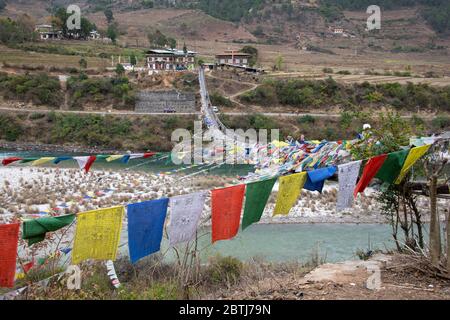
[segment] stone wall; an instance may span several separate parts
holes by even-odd
[[[190,113],[196,111],[196,102],[194,93],[179,92],[174,90],[170,91],[141,91],[137,93],[136,99],[135,112],[148,113],[160,113],[167,112],[167,110],[173,110],[177,113]]]

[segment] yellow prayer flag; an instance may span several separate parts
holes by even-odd
[[[272,142],[272,143],[275,147],[280,148],[285,147],[290,145],[288,143],[276,140],[275,140],[273,141]]]
[[[119,206],[106,209],[101,209],[78,214],[77,219],[77,224],[72,255],[72,264],[77,264],[87,259],[106,260],[115,260],[119,243],[122,226],[122,221],[124,214],[124,206]]]
[[[107,158],[106,159],[107,162],[110,162],[120,159],[124,157],[123,155],[112,155]]]
[[[295,204],[305,183],[307,178],[307,172],[303,172],[301,173],[284,176],[279,179],[279,187],[277,199],[273,215],[288,215],[290,210]]]
[[[395,184],[400,184],[405,177],[406,175],[413,166],[421,157],[427,153],[431,146],[432,145],[424,145],[426,146],[416,147],[411,149],[407,157],[399,175],[396,181],[395,180]]]
[[[52,161],[56,159],[55,157],[43,157],[41,158],[36,160],[32,162],[32,165],[35,166],[47,163],[48,162]]]

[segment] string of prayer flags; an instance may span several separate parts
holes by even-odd
[[[38,159],[33,161],[32,164],[34,166],[36,166],[44,164],[55,160],[57,158],[55,157],[42,157]]]
[[[417,147],[411,149],[407,157],[398,177],[396,181],[395,180],[395,184],[400,184],[410,170],[418,160],[420,158],[426,154],[429,150],[431,146],[432,145],[427,145],[423,146]]]
[[[6,287],[10,288],[14,286],[15,273],[16,269],[16,257],[18,245],[18,240],[20,225],[20,223],[15,223],[11,224],[6,224],[0,225],[0,287]]]
[[[353,198],[353,193],[355,188],[359,173],[362,161],[355,161],[349,163],[343,164],[338,166],[339,189],[336,208],[338,212],[352,207],[354,196]]]
[[[8,157],[10,158],[6,158],[2,160],[2,165],[5,166],[6,166],[12,163],[19,161],[20,161],[24,158],[14,157]]]
[[[197,193],[177,196],[170,198],[170,223],[168,226],[168,234],[170,242],[170,247],[180,243],[191,241],[195,236],[206,198],[206,192],[199,192]]]
[[[90,168],[95,161],[97,157],[95,156],[82,156],[80,157],[73,157],[77,162],[80,168],[80,169],[84,169],[86,173],[88,173],[90,169]]]
[[[246,187],[245,202],[244,212],[242,222],[242,230],[244,230],[252,224],[259,222],[263,213],[268,200],[272,191],[273,187],[276,182],[276,178],[266,180],[257,182],[248,183]]]
[[[124,206],[115,207],[90,211],[78,214],[72,257],[72,264],[77,264],[87,259],[104,260],[115,260],[120,239],[120,234],[122,227],[122,222],[124,215]]]
[[[280,177],[279,182],[279,189],[278,193],[275,207],[273,215],[288,215],[290,210],[295,204],[300,196],[301,190],[306,182],[307,176],[307,172],[303,172],[285,176]]]
[[[161,199],[132,204],[128,205],[127,213],[128,215],[128,240],[130,259],[132,263],[135,263],[142,258],[159,251],[163,233],[163,229],[166,217],[169,200],[168,198]]]
[[[330,178],[336,173],[337,169],[334,165],[329,167],[323,168],[310,171],[309,172],[308,170],[306,184],[305,182],[304,188],[310,191],[317,191],[321,193],[323,189],[325,181],[325,180]]]
[[[44,240],[47,232],[52,232],[60,229],[72,223],[75,218],[74,213],[69,215],[64,215],[56,217],[47,217],[24,221],[22,231],[22,238],[28,241],[28,245],[32,245],[36,243],[40,242]]]
[[[376,179],[377,178],[386,183],[393,184],[396,179],[399,175],[407,156],[409,152],[409,149],[405,149],[397,152],[389,153],[387,157],[382,166],[376,175]]]
[[[245,184],[219,189],[212,190],[212,195],[211,199],[212,205],[212,243],[221,240],[225,240],[233,238],[238,232],[244,196],[245,190]]]
[[[358,193],[363,193],[364,191],[375,176],[380,169],[387,158],[388,156],[387,154],[383,154],[369,159],[364,168],[363,171],[362,175],[354,191],[354,197],[356,197]]]

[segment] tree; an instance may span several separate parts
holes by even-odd
[[[86,69],[87,67],[87,63],[86,59],[82,57],[79,61],[79,64],[82,69]]]
[[[125,73],[125,69],[122,64],[117,64],[116,67],[115,71],[118,77],[122,77]]]
[[[172,49],[176,48],[177,44],[177,43],[176,39],[172,38],[167,38],[167,43],[171,49]]]
[[[114,16],[112,10],[109,8],[108,8],[104,10],[104,14],[107,20],[108,25],[109,24],[114,20]]]
[[[278,55],[275,61],[275,70],[279,71],[282,70],[284,62],[284,59],[282,55]]]
[[[6,6],[6,1],[4,0],[0,0],[0,11],[2,11]]]
[[[249,64],[250,66],[254,66],[257,62],[258,56],[258,51],[255,47],[249,46],[244,46],[240,51],[244,53],[250,54],[251,56],[250,61],[249,59]]]
[[[108,26],[107,33],[107,37],[110,38],[114,45],[115,43],[116,45],[116,41],[118,36],[118,28],[116,23],[112,23]]]
[[[136,66],[137,62],[136,56],[133,54],[130,56],[130,63],[133,67]]]
[[[168,44],[168,38],[158,29],[153,32],[149,32],[147,35],[148,40],[150,45],[154,47],[163,47]]]
[[[186,56],[188,53],[188,49],[186,45],[186,43],[184,43],[183,46],[183,51]]]

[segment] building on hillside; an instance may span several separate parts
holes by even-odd
[[[334,34],[344,34],[344,28],[338,27],[333,27],[332,29],[331,27],[331,32]]]
[[[100,33],[96,30],[92,30],[90,33],[89,38],[91,40],[97,40],[101,39],[101,37]]]
[[[148,69],[151,71],[176,71],[191,70],[195,68],[195,58],[197,53],[192,51],[187,51],[186,54],[183,50],[173,49],[152,49],[147,51],[146,56]]]
[[[228,50],[223,53],[219,54],[216,55],[216,64],[221,65],[232,65],[236,66],[247,67],[249,63],[251,56],[250,54],[244,53],[238,51],[232,50]]]
[[[59,40],[63,38],[63,34],[61,30],[57,30],[51,25],[42,24],[40,25],[36,25],[35,30],[35,32],[39,33],[39,36],[41,40]]]

